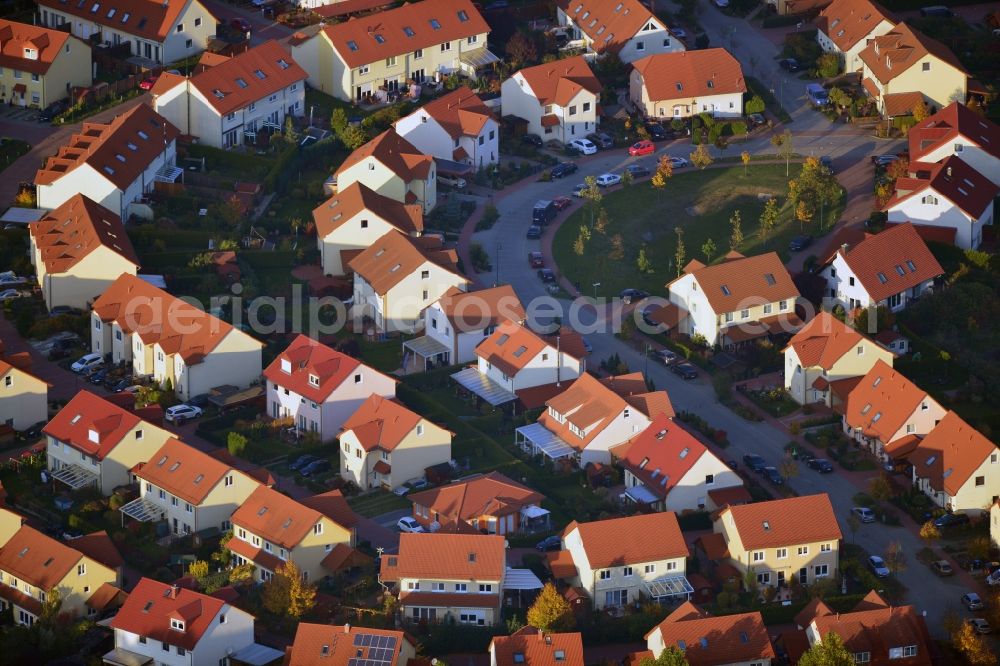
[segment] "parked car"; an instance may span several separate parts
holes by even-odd
[[[828,460],[820,458],[814,458],[807,462],[807,466],[821,473],[830,473],[834,471],[833,465]]]
[[[79,373],[99,367],[103,364],[103,357],[99,354],[91,353],[83,356],[71,365],[71,370],[74,372]]]
[[[953,11],[949,7],[938,5],[936,6],[928,6],[920,9],[920,15],[923,17],[950,17],[954,15]]]
[[[107,367],[103,367],[96,370],[88,376],[88,381],[92,384],[97,386],[102,385],[105,380],[108,376],[109,370]]]
[[[686,31],[682,28],[678,26],[668,26],[668,31],[676,37],[683,40],[687,37]]]
[[[954,571],[949,562],[945,560],[938,560],[931,564],[932,571],[939,576],[944,577],[953,575]]]
[[[543,539],[536,544],[535,549],[544,552],[553,551],[557,551],[561,549],[562,543],[561,537],[557,535],[553,535]]]
[[[157,76],[148,76],[140,81],[139,86],[140,89],[146,91],[150,90],[155,84],[159,77]]]
[[[297,471],[307,466],[313,462],[320,459],[316,456],[308,454],[305,454],[300,456],[288,466],[292,471]]]
[[[578,171],[578,167],[575,163],[569,162],[562,162],[553,167],[550,171],[550,176],[554,179],[562,178]]]
[[[310,463],[301,469],[300,472],[304,477],[311,477],[331,470],[331,466],[328,460],[320,459]]]
[[[537,147],[541,147],[544,145],[542,140],[540,136],[536,134],[529,133],[524,135],[523,135],[521,139],[522,143],[533,145]]]
[[[884,154],[882,155],[872,156],[871,159],[872,164],[878,167],[884,168],[901,158],[895,154]]]
[[[991,633],[991,628],[987,620],[980,618],[969,618],[965,621],[972,627],[974,632],[980,634],[987,634]]]
[[[646,130],[654,141],[663,141],[669,139],[671,135],[660,123],[647,123],[645,126]]]
[[[49,316],[52,317],[67,315],[78,316],[84,314],[81,309],[65,305],[56,305],[49,312]]]
[[[127,377],[116,380],[109,388],[113,393],[119,393],[123,392],[132,385],[132,379]]]
[[[621,183],[621,175],[609,173],[600,174],[596,179],[597,185],[603,187],[610,187]]]
[[[69,105],[66,99],[53,102],[40,112],[38,118],[39,122],[51,122],[58,116],[66,111]]]
[[[815,83],[809,83],[806,88],[807,97],[812,105],[819,107],[827,106],[829,103],[829,96],[828,92],[821,84]]]
[[[529,239],[539,239],[542,234],[542,228],[538,225],[529,225],[526,236]]]
[[[698,371],[692,364],[685,362],[675,364],[670,367],[670,370],[685,380],[692,380],[698,378]]]
[[[776,468],[772,466],[766,466],[763,470],[762,474],[765,479],[772,484],[778,486],[784,485],[784,478]]]
[[[729,5],[729,0],[713,0],[714,4],[718,7],[722,9],[727,8]]]
[[[648,326],[655,328],[659,328],[661,324],[653,319],[653,314],[660,310],[662,306],[658,305],[652,304],[645,307],[642,312],[642,318],[644,323]]]
[[[572,205],[572,200],[569,196],[560,195],[553,198],[552,201],[556,208],[556,209],[560,211],[565,209]]]
[[[798,235],[791,240],[789,244],[789,250],[795,252],[803,250],[811,244],[813,240],[812,236],[807,234],[801,234],[803,235]]]
[[[569,147],[584,155],[591,155],[597,153],[597,145],[586,139],[576,139],[570,142]]]
[[[793,58],[786,58],[784,59],[780,59],[778,63],[781,68],[789,72],[795,72],[801,70],[802,68],[801,64],[797,60]]]
[[[672,156],[668,158],[670,163],[673,168],[679,168],[688,167],[689,163],[688,159],[681,157],[674,157]]]
[[[980,610],[984,608],[984,603],[978,594],[974,592],[970,592],[962,595],[960,599],[962,604],[969,610],[972,611]]]
[[[934,520],[934,525],[939,529],[945,529],[967,524],[971,521],[967,513],[957,513],[945,514]]]
[[[620,297],[626,305],[633,302],[637,302],[648,297],[649,293],[640,289],[628,288],[620,291]]]
[[[252,26],[248,19],[240,17],[235,17],[230,20],[229,25],[232,30],[243,33],[249,35],[252,31]]]
[[[537,275],[544,283],[551,283],[557,281],[554,272],[550,269],[545,268],[538,270]]]
[[[402,517],[397,522],[397,527],[400,532],[411,533],[422,533],[425,531],[422,525],[420,525],[413,517]]]
[[[39,421],[18,433],[18,438],[27,441],[34,441],[41,437],[43,428],[47,425],[48,421]]]
[[[532,216],[532,223],[537,224],[541,226],[545,226],[555,219],[558,209],[555,203],[551,200],[538,200],[533,207]]]
[[[825,169],[830,173],[834,173],[833,161],[832,157],[828,155],[824,155],[819,158],[820,166]]]
[[[642,140],[635,143],[629,147],[628,152],[629,156],[635,156],[648,155],[655,152],[655,145],[650,140]]]
[[[748,114],[747,119],[748,128],[752,130],[756,127],[766,124],[766,119],[764,115],[760,113],[751,113],[753,114]]]
[[[540,268],[544,267],[544,261],[542,253],[538,251],[532,251],[528,253],[529,264],[533,268]]]
[[[573,197],[582,198],[583,194],[582,193],[589,187],[584,183],[578,183],[573,189],[571,193]]]
[[[758,472],[766,467],[766,461],[760,456],[756,454],[745,454],[742,458],[744,464],[750,469],[755,472]]]
[[[590,141],[602,149],[608,149],[614,147],[614,142],[611,136],[603,132],[597,132],[586,135],[586,139]]]
[[[868,558],[868,563],[873,572],[877,577],[882,578],[888,577],[890,573],[889,569],[887,568],[883,559],[880,556],[874,555]]]
[[[650,176],[651,172],[646,166],[637,164],[633,164],[626,166],[625,170],[630,173],[633,179],[637,178]]]
[[[439,175],[437,178],[438,183],[446,185],[456,189],[464,189],[467,185],[465,179],[457,176],[443,175]]]
[[[203,413],[202,409],[193,405],[184,404],[180,404],[168,408],[165,413],[164,417],[166,421],[175,423],[179,425],[188,420],[200,417]]]
[[[665,365],[670,366],[682,361],[681,357],[673,351],[666,349],[660,349],[655,352],[655,356],[661,360]]]
[[[851,512],[863,523],[874,523],[876,519],[874,512],[870,508],[864,507],[852,507]]]

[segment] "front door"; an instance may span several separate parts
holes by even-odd
[[[175,517],[173,520],[173,533],[175,534],[179,534],[178,523],[178,521]]]
[[[808,571],[807,567],[802,567],[799,572],[799,583],[805,585],[808,581]]]

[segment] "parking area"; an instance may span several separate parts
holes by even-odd
[[[13,106],[9,105],[0,105],[0,118],[25,122],[33,122],[38,120],[40,110],[35,108],[28,108],[17,106]]]

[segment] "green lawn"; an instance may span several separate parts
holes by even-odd
[[[730,215],[737,209],[741,212],[744,243],[738,248],[745,256],[776,249],[784,260],[788,258],[788,241],[801,232],[786,198],[788,181],[783,164],[752,164],[746,177],[742,167],[676,171],[663,192],[658,192],[646,181],[606,194],[602,200],[610,221],[605,236],[594,233],[582,256],[576,254],[573,247],[581,226],[590,222],[586,208],[575,212],[559,229],[553,243],[554,258],[563,276],[587,286],[583,293],[592,293],[591,283],[599,281],[598,295],[613,296],[628,286],[662,294],[665,284],[677,276],[674,258],[677,239],[674,227],[683,228],[687,262],[693,258],[705,262],[702,246],[710,237],[717,246],[714,261],[729,250]],[[765,205],[758,194],[776,195],[781,206],[779,221],[765,246],[757,234],[759,217]],[[617,261],[608,260],[612,236],[620,233],[624,241],[624,259]],[[636,264],[642,247],[654,267],[650,273],[641,273]],[[829,228],[842,208],[842,203],[825,212],[825,228]],[[814,235],[821,234],[817,218],[805,230]],[[801,169],[801,165],[793,164],[789,173],[793,179]]]
[[[3,137],[0,141],[0,172],[30,150],[30,144],[20,140]]]

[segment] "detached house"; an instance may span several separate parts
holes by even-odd
[[[963,162],[996,185],[1000,185],[1000,126],[969,109],[965,104],[956,101],[946,106],[936,113],[913,126],[907,134],[911,162],[937,163],[952,155],[960,157]]]
[[[111,47],[124,47],[134,56],[144,59],[153,65],[166,65],[197,54],[206,48],[209,37],[216,33],[217,19],[197,0],[177,0],[173,2],[161,2],[157,0],[85,0],[67,3],[60,0],[39,0],[40,23],[51,28],[60,29],[68,28],[72,35],[84,41],[89,40]]]
[[[599,56],[610,53],[615,54],[626,64],[632,63],[645,55],[685,50],[684,44],[670,33],[665,24],[638,0],[618,0],[611,2],[604,0],[557,0],[557,22],[569,31],[570,47],[576,42],[590,53]]]
[[[387,100],[387,94],[406,89],[407,85],[440,80],[458,71],[474,78],[476,71],[500,60],[486,46],[489,27],[471,0],[428,0],[321,27],[318,31],[305,31],[292,37],[292,55],[309,73],[309,85],[342,100],[370,103]]]
[[[860,54],[874,38],[884,35],[894,28],[897,22],[896,18],[882,6],[871,0],[835,0],[823,8],[816,20],[817,26],[817,41],[824,52],[839,54],[845,72],[856,72],[863,69],[863,63],[860,58]]]
[[[820,402],[829,407],[841,406],[855,379],[865,375],[878,360],[891,367],[895,357],[894,353],[826,312],[820,312],[793,337],[783,351],[785,362],[785,388],[791,398],[801,405]]]
[[[677,331],[690,336],[699,335],[704,337],[708,345],[734,346],[761,337],[793,333],[801,327],[801,322],[795,312],[799,292],[786,268],[775,252],[748,257],[736,252],[729,252],[720,263],[707,266],[693,259],[683,268],[683,275],[667,284],[670,303],[659,312],[673,311]]]
[[[140,487],[140,497],[124,505],[121,510],[124,515],[140,522],[168,522],[170,533],[176,537],[203,532],[210,534],[224,532],[231,528],[231,516],[261,484],[245,473],[234,469],[216,458],[174,439],[170,438],[146,463],[133,470]]]
[[[172,435],[167,431],[142,419],[133,413],[88,391],[84,390],[77,393],[52,419],[45,427],[47,467],[55,480],[65,483],[73,491],[93,484],[105,496],[110,496],[116,488],[132,483],[132,468],[148,461]]]
[[[135,276],[140,267],[138,258],[119,216],[82,194],[77,194],[39,220],[29,224],[31,257],[47,309],[63,306],[85,309],[111,285],[124,272]]]
[[[161,74],[151,90],[153,108],[181,130],[182,134],[196,136],[200,143],[219,148],[227,148],[255,140],[258,132],[266,128],[276,131],[283,130],[286,117],[303,116],[306,73],[277,41],[269,40],[257,46],[232,57],[211,53],[204,53],[191,78],[169,73]]]
[[[748,504],[726,506],[713,523],[713,534],[701,539],[702,547],[710,560],[727,563],[736,569],[741,577],[751,571],[760,586],[786,586],[795,578],[803,585],[809,585],[820,579],[837,576],[839,563],[839,544],[842,534],[828,496],[824,493]]]
[[[654,659],[659,657],[665,649],[673,647],[682,651],[688,664],[701,666],[727,666],[731,664],[748,664],[768,666],[776,657],[768,631],[759,612],[714,616],[687,600],[671,613],[645,636],[649,653]]]
[[[61,600],[60,613],[75,617],[83,617],[89,614],[87,603],[103,584],[118,585],[118,572],[62,542],[52,538],[25,524],[0,548],[0,609],[13,609],[13,617],[16,624],[30,627],[41,615],[43,606],[51,594],[58,593]]]
[[[391,399],[372,394],[344,423],[340,436],[340,473],[343,478],[354,483],[363,490],[382,487],[389,489],[397,488],[410,479],[423,476],[427,467],[450,462],[453,434]]]
[[[394,123],[395,131],[422,152],[444,162],[457,162],[480,170],[499,161],[499,126],[492,113],[478,96],[467,86],[463,86],[427,103]]]
[[[35,177],[38,208],[56,209],[77,194],[81,194],[105,207],[123,220],[129,220],[134,204],[153,190],[156,181],[173,182],[183,173],[176,165],[176,141],[180,130],[145,104],[138,104],[130,110],[116,117],[108,124],[85,121],[78,133],[72,135],[68,143],[60,147],[56,155],[47,159]]]
[[[416,647],[406,632],[347,625],[343,626],[300,622],[297,627],[293,643],[286,650],[286,666],[324,666],[331,663],[346,664],[355,659],[377,661],[383,666],[406,666],[409,661],[416,659]]]
[[[436,170],[433,157],[421,152],[394,130],[390,128],[351,153],[335,173],[338,192],[357,182],[378,193],[402,203],[420,205],[424,214],[428,214],[437,204],[436,185]]]
[[[476,359],[476,347],[494,332],[499,323],[507,320],[523,324],[526,317],[523,306],[510,284],[471,292],[466,292],[454,287],[445,292],[440,298],[424,310],[424,335],[404,342],[404,349],[411,353],[417,368],[426,370],[430,365],[447,365],[470,362]],[[405,369],[410,363],[404,362]]]
[[[701,50],[676,52],[647,56],[635,62],[629,80],[629,96],[631,101],[649,119],[684,118],[703,113],[722,118],[741,118],[743,114],[743,97],[747,90],[740,63],[722,47]]]
[[[241,651],[247,648],[262,648],[254,644],[254,617],[217,597],[142,577],[110,624],[114,632],[115,649],[104,655],[104,662],[110,664],[136,664],[156,662],[166,664],[215,664],[230,663],[230,658],[240,659]],[[280,659],[282,653],[264,647],[258,658]]]
[[[886,307],[893,311],[904,309],[910,302],[932,289],[934,282],[944,271],[912,224],[898,224],[876,235],[869,236],[855,245],[844,244],[821,266],[820,275],[827,281],[827,300],[849,311],[861,308]]]
[[[582,55],[522,69],[501,84],[501,103],[503,116],[514,116],[527,122],[527,132],[539,135],[544,141],[555,140],[565,144],[596,131],[599,121],[598,108],[602,86]]]
[[[913,483],[940,507],[952,512],[965,512],[979,516],[1000,498],[1000,449],[982,434],[973,428],[954,412],[950,410],[919,442],[908,457],[913,469]]]
[[[591,462],[607,464],[612,460],[610,450],[646,429],[657,415],[665,414],[673,418],[674,410],[665,391],[649,392],[641,372],[599,380],[584,372],[568,388],[545,403],[546,409],[536,422],[516,429],[515,444],[532,455],[543,455],[554,461],[564,458],[570,458],[582,467]]]
[[[899,23],[886,33],[875,37],[858,55],[862,65],[862,85],[869,97],[874,98],[881,113],[887,117],[910,115],[917,104],[924,101],[934,111],[956,101],[964,103],[966,99],[968,75],[955,55],[943,44],[915,30],[905,23]]]
[[[416,493],[410,494],[408,498],[413,503],[413,517],[428,531],[460,532],[465,531],[484,531],[489,534],[509,534],[527,531],[534,526],[547,526],[549,512],[541,508],[544,495],[494,471],[486,474],[478,474],[462,478],[447,485]]]
[[[89,87],[92,82],[90,45],[62,31],[8,20],[0,18],[0,98],[0,102],[23,107],[31,106],[42,109],[54,102],[67,98],[74,87]]]
[[[378,193],[360,182],[356,182],[338,189],[337,193],[312,210],[315,227],[324,275],[339,276],[348,272],[348,265],[351,260],[386,234],[394,230],[416,237],[423,233],[423,211],[419,203],[405,204]]]
[[[577,666],[585,664],[581,632],[557,633],[544,632],[530,626],[525,626],[509,636],[494,636],[489,644],[490,666],[555,666],[565,664],[569,666]]]
[[[563,530],[563,550],[556,558],[557,571],[559,562],[571,563],[575,573],[569,581],[573,585],[583,588],[592,600],[595,610],[626,607],[630,602],[648,598],[661,602],[688,598],[693,591],[685,576],[688,550],[674,512],[660,512],[584,523],[572,522]]]
[[[109,355],[114,364],[132,361],[134,376],[149,376],[162,386],[170,385],[182,400],[208,392],[215,386],[230,385],[244,388],[259,381],[261,373],[261,343],[227,323],[131,274],[122,274],[94,303],[91,318],[91,348],[94,353]]]
[[[233,553],[236,564],[251,563],[255,566],[255,580],[268,581],[287,561],[293,561],[300,570],[304,580],[317,581],[335,572],[342,559],[341,549],[352,550],[355,543],[354,525],[341,525],[335,519],[296,501],[276,490],[259,485],[236,510],[231,517],[233,536],[227,543],[227,548]],[[346,512],[351,513],[344,497],[339,496]]]
[[[423,311],[450,289],[454,288],[465,291],[470,281],[459,273],[457,251],[443,248],[442,240],[436,236],[409,237],[392,229],[349,261],[348,267],[354,274],[353,292],[354,296],[353,306],[355,313],[373,320],[377,330],[388,332],[417,332],[423,323]]]
[[[889,222],[911,222],[916,225],[954,229],[956,246],[967,249],[977,249],[982,241],[984,226],[993,224],[994,212],[994,200],[1000,190],[999,186],[955,155],[951,155],[936,163],[924,162],[909,162],[909,176],[898,178],[895,183],[895,193],[885,207]]]
[[[882,459],[902,459],[911,451],[921,435],[928,434],[945,415],[946,411],[930,396],[885,362],[877,361],[848,395],[843,420],[845,433]]]
[[[36,377],[29,372],[31,363],[30,355],[24,354],[0,358],[0,425],[5,425],[16,430],[24,430],[48,418],[48,383]]]
[[[392,586],[397,592],[403,618],[409,622],[440,622],[451,621],[461,624],[489,626],[499,623],[506,570],[504,538],[497,535],[404,533],[400,535],[398,555],[383,555],[378,581],[384,586]]]
[[[300,334],[263,372],[267,382],[267,411],[271,419],[290,419],[299,432],[315,433],[322,442],[330,441],[337,437],[344,423],[370,395],[376,395],[391,398],[395,396],[396,380],[381,373],[353,358]]]
[[[715,511],[736,500],[749,501],[750,497],[739,475],[707,449],[707,447],[666,414],[661,413],[653,418],[652,423],[643,431],[612,451],[625,473],[623,500],[659,511],[677,512],[704,510]]]

